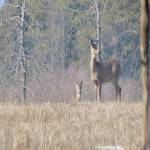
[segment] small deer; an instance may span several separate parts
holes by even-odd
[[[98,40],[94,39],[91,39],[91,58],[90,63],[91,73],[91,77],[96,86],[96,99],[97,101],[101,101],[101,92],[102,84],[106,82],[110,82],[111,81],[115,88],[116,98],[117,99],[119,95],[119,99],[121,100],[121,89],[119,85],[118,84],[119,76],[120,78],[121,69],[120,65],[118,61],[112,58],[110,58],[106,60],[101,60],[101,58],[98,59],[100,60],[97,60],[97,57],[100,56],[100,49],[99,51],[97,47],[98,45]]]
[[[76,101],[79,101],[77,102],[81,101],[82,88],[83,82],[82,84],[82,80],[78,83],[77,81],[76,84]]]

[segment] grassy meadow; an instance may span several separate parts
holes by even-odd
[[[17,104],[0,104],[0,150],[94,150],[96,146],[114,145],[118,145],[122,146],[126,150],[140,150],[142,145],[142,137],[143,119],[142,115],[143,107],[142,103],[130,103],[108,102],[103,104],[87,102],[82,102],[77,104],[54,103],[52,104],[48,103],[42,104],[30,104],[26,106]]]

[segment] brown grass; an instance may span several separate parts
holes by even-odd
[[[142,103],[113,103],[109,102],[102,104],[86,102],[85,103],[73,104],[63,104],[65,103],[57,104],[31,104],[27,106],[23,105],[11,104],[0,104],[0,150],[94,150],[94,147],[104,145],[119,145],[125,148],[125,150],[141,150],[142,140],[143,117],[142,116],[143,107]]]

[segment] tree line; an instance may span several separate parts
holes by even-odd
[[[44,72],[54,73],[55,72],[63,72],[69,68],[69,66],[74,65],[78,68],[81,68],[89,73],[90,41],[91,37],[96,37],[96,29],[97,25],[96,18],[96,1],[99,8],[99,14],[101,30],[101,38],[102,58],[106,58],[112,55],[113,56],[117,57],[121,64],[122,68],[122,73],[125,78],[129,78],[133,77],[138,80],[140,74],[139,33],[139,23],[138,23],[140,3],[135,0],[130,1],[128,0],[121,1],[115,0],[114,1],[108,0],[92,0],[49,0],[35,0],[25,1],[25,6],[24,10],[22,8],[22,1],[18,0],[6,0],[4,5],[0,9],[0,64],[1,62],[0,81],[0,85],[12,85],[19,81],[22,85],[22,72],[26,71],[25,75],[27,79],[27,85],[36,76]],[[25,60],[26,66],[23,66]],[[23,36],[21,38],[21,31]]]

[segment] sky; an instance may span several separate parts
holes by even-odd
[[[1,6],[4,2],[4,0],[0,0],[0,4]]]

